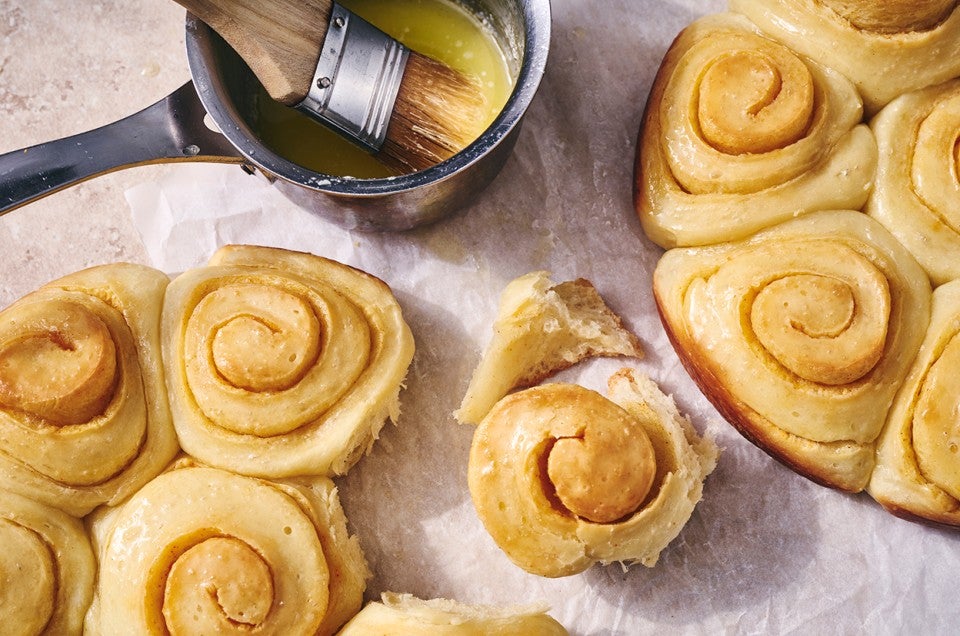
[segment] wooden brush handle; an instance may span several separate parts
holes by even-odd
[[[332,0],[174,0],[205,22],[234,48],[251,68],[271,96],[276,100],[288,105],[296,104],[304,98],[309,90],[332,9]]]

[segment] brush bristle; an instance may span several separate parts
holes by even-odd
[[[422,170],[449,158],[470,144],[482,133],[487,121],[489,106],[478,78],[463,74],[435,60],[411,51],[401,83],[384,143],[379,154],[380,160],[403,173]]]

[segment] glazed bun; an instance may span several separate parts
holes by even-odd
[[[0,579],[0,622],[7,633],[78,636],[82,633],[83,621],[93,595],[97,567],[92,548],[82,523],[64,512],[13,493],[0,490]]]
[[[357,539],[349,535],[333,482],[318,476],[272,482],[238,475],[183,459],[149,483],[118,508],[97,510],[90,521],[100,563],[95,599],[88,616],[87,631],[98,634],[214,633],[219,634],[332,634],[360,609],[368,571]]]
[[[116,504],[159,473],[177,453],[178,445],[168,406],[161,361],[160,316],[168,276],[150,267],[120,263],[89,268],[49,283],[12,304],[0,314],[0,486],[81,517],[100,504]]]
[[[879,221],[905,245],[925,269],[933,282],[938,285],[960,277],[960,174],[957,167],[960,163],[960,79],[897,97],[870,122],[879,146],[880,156],[875,187],[865,211]]]
[[[369,449],[386,420],[399,417],[399,393],[414,351],[414,341],[397,302],[388,285],[364,272],[319,256],[266,247],[228,246],[220,249],[205,267],[189,270],[175,279],[168,290],[163,315],[164,360],[174,422],[182,449],[205,463],[239,473],[265,477],[343,474]]]
[[[862,122],[862,104],[852,83],[839,73],[802,56],[763,35],[746,19],[736,14],[718,14],[698,19],[680,33],[666,54],[651,89],[639,137],[634,202],[643,228],[649,238],[664,248],[710,244],[741,239],[761,229],[815,210],[861,207],[867,199],[876,164],[876,144],[870,131]]]
[[[477,514],[496,543],[515,564],[531,573],[547,577],[561,577],[581,572],[594,563],[625,562],[654,566],[660,554],[688,520],[702,494],[703,481],[716,465],[717,447],[709,440],[701,439],[670,398],[662,394],[651,380],[627,368],[609,379],[610,398],[573,384],[547,384],[519,391],[500,400],[477,427],[470,452],[468,483]]]
[[[919,353],[907,379],[897,396],[878,446],[877,463],[868,486],[868,492],[887,509],[900,516],[960,527],[960,429],[957,424],[956,414],[960,407],[960,280],[955,280],[938,287],[933,293],[931,321]]]
[[[655,298],[665,327],[681,359],[703,392],[725,417],[750,440],[803,475],[823,484],[852,492],[865,488],[875,462],[875,445],[894,396],[903,381],[924,336],[929,319],[930,287],[927,277],[912,256],[880,224],[859,212],[837,211],[811,214],[758,233],[746,240],[709,247],[670,250],[661,258],[654,275]]]
[[[730,0],[730,9],[745,15],[765,33],[804,55],[838,71],[851,79],[863,97],[868,115],[875,113],[897,96],[960,76],[960,5],[954,0],[896,0],[881,2],[873,0]]]

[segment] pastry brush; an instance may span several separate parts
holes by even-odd
[[[274,100],[303,111],[373,153],[387,165],[401,172],[420,171],[448,158],[472,142],[482,131],[488,106],[477,78],[465,75],[440,62],[412,51],[332,0],[174,0],[211,27],[239,53]]]

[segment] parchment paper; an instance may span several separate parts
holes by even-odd
[[[697,16],[724,10],[721,2],[626,0],[554,0],[553,40],[546,75],[506,168],[475,205],[434,226],[396,235],[347,232],[292,205],[262,178],[228,166],[176,166],[126,192],[133,218],[155,267],[173,273],[204,263],[216,247],[228,243],[253,243],[308,251],[357,266],[387,281],[397,294],[418,343],[397,426],[386,426],[372,453],[337,483],[352,529],[359,537],[374,574],[366,594],[371,600],[386,590],[479,603],[508,604],[544,601],[572,634],[719,633],[950,633],[960,624],[960,603],[955,602],[960,546],[956,534],[895,519],[865,495],[851,496],[824,489],[792,473],[746,442],[712,409],[678,363],[659,322],[651,294],[651,274],[662,251],[643,237],[631,203],[633,157],[643,104],[662,55],[677,32]],[[473,428],[456,424],[452,416],[490,334],[499,294],[508,281],[529,271],[549,270],[556,282],[586,276],[643,341],[647,355],[643,361],[593,361],[558,376],[602,391],[607,375],[624,364],[638,367],[671,393],[699,430],[713,435],[724,451],[692,519],[654,568],[593,567],[581,575],[552,580],[525,574],[499,551],[475,515],[466,485],[466,465]]]

